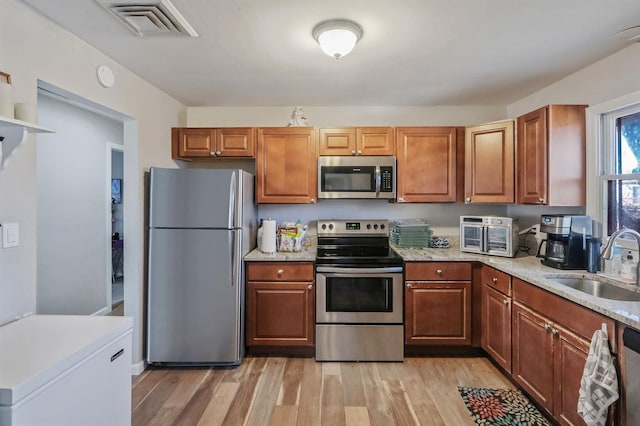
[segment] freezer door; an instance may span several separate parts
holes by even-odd
[[[149,238],[147,330],[147,362],[173,364],[186,363],[239,365],[242,354],[242,331],[243,280],[241,273],[239,247],[242,231],[173,229],[151,229]]]
[[[240,228],[239,217],[241,213],[238,207],[241,203],[242,194],[238,194],[238,177],[241,170],[181,169],[172,169],[152,168],[150,174],[150,207],[149,224],[151,228]]]

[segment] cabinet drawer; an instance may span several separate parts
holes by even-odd
[[[251,262],[247,264],[247,281],[314,281],[314,270],[313,263],[309,262]]]
[[[483,266],[481,275],[482,279],[482,283],[486,284],[496,290],[504,294],[504,295],[511,296],[511,276],[503,272],[497,270],[493,268],[487,266]]]
[[[470,281],[472,277],[471,264],[464,262],[410,262],[406,264],[405,270],[406,280],[452,281]]]

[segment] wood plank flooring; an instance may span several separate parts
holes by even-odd
[[[152,368],[133,378],[132,407],[132,422],[133,426],[152,425],[337,425],[353,426],[426,425],[474,425],[457,389],[458,386],[513,388],[512,384],[485,358],[406,358],[403,363],[316,362],[313,358],[247,357],[238,368]]]

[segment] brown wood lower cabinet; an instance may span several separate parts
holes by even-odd
[[[472,334],[471,319],[471,263],[441,262],[414,262],[406,264],[405,308],[405,344],[410,345],[471,345]]]
[[[513,282],[512,339],[512,377],[521,387],[562,425],[581,425],[585,424],[577,412],[577,407],[580,382],[589,349],[591,336],[595,330],[600,329],[603,323],[607,325],[612,353],[616,352],[615,331],[615,321],[515,278]],[[614,416],[610,415],[610,424]]]
[[[247,264],[246,313],[246,345],[251,346],[314,346],[315,324],[314,320],[315,306],[314,264],[308,262],[256,262]]]
[[[512,366],[511,353],[511,327],[512,305],[511,297],[500,292],[483,282],[482,289],[482,346],[493,359],[510,374]]]

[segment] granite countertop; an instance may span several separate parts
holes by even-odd
[[[457,261],[480,262],[574,302],[640,330],[640,302],[631,302],[619,301],[595,297],[555,282],[551,278],[564,276],[581,277],[593,277],[602,275],[589,273],[585,270],[564,271],[542,265],[539,259],[534,256],[520,253],[514,258],[501,257],[461,252],[457,245],[449,248],[427,248],[423,249],[401,248],[392,245],[393,249],[407,262],[416,261]],[[277,252],[273,254],[265,254],[256,249],[244,257],[245,261],[300,261],[315,262],[316,246],[314,241],[312,245],[299,252]],[[633,290],[638,290],[634,284],[628,284],[618,281],[613,281],[620,286]],[[612,281],[607,277],[606,281]]]

